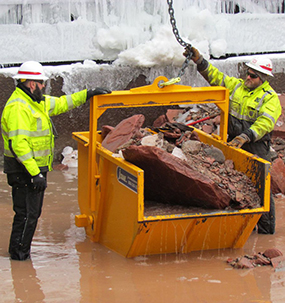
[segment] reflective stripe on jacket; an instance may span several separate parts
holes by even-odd
[[[87,90],[83,90],[74,94],[58,97],[44,96],[45,100],[40,102],[33,101],[30,96],[26,94],[23,90],[17,87],[7,102],[2,113],[1,126],[2,134],[4,142],[4,157],[15,158],[19,162],[24,165],[25,169],[33,176],[37,175],[43,167],[46,170],[52,170],[53,155],[54,147],[54,137],[51,122],[49,116],[57,115],[68,111],[86,102]]]
[[[279,116],[281,115],[281,108],[280,101],[276,93],[269,84],[267,80],[260,86],[253,90],[249,90],[244,84],[244,80],[233,77],[230,77],[220,71],[209,62],[207,69],[201,72],[205,79],[213,86],[223,86],[229,89],[230,99],[229,110],[229,114],[241,121],[241,132],[233,135],[231,133],[231,127],[229,124],[229,136],[235,136],[246,130],[250,129],[253,135],[253,142],[257,141],[263,138],[267,134],[272,132]]]

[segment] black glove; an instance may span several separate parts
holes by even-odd
[[[39,191],[37,192],[44,191],[46,189],[47,185],[46,179],[40,172],[39,174],[33,177],[32,178],[32,182],[35,190]]]
[[[196,48],[192,46],[193,47],[186,47],[184,53],[182,54],[186,57],[187,57],[192,53],[191,59],[194,63],[199,64],[202,62],[203,58],[203,57]]]
[[[103,88],[97,87],[97,88],[90,90],[87,91],[87,96],[86,100],[90,99],[90,98],[95,95],[108,94],[113,92],[111,90],[107,88]]]

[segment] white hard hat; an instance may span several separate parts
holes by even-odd
[[[43,67],[39,62],[33,61],[26,61],[28,62],[24,62],[20,67],[17,74],[12,78],[16,79],[20,79],[39,80],[44,80],[44,81],[48,79],[48,77],[46,77],[44,72]]]
[[[273,77],[272,70],[272,62],[270,59],[262,57],[255,57],[248,63],[245,64],[250,68],[267,75],[269,75]]]

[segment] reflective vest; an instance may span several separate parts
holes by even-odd
[[[239,120],[241,124],[241,131],[233,136],[238,135],[243,131],[250,129],[253,135],[253,142],[260,140],[266,135],[272,132],[282,110],[278,96],[268,83],[268,81],[266,81],[260,86],[253,90],[249,90],[244,84],[244,80],[233,77],[230,77],[220,71],[209,62],[208,68],[201,73],[208,82],[213,86],[223,86],[229,89],[230,98],[229,109],[229,114]],[[231,135],[231,127],[229,124],[229,135]],[[236,127],[232,127],[233,130]]]
[[[48,171],[52,170],[52,166],[54,149],[54,136],[50,116],[58,115],[66,112],[86,102],[87,90],[83,90],[74,94],[58,97],[44,96],[45,100],[40,102],[33,101],[30,96],[26,94],[23,90],[17,87],[7,102],[2,113],[1,124],[2,135],[4,142],[4,162],[6,157],[15,159],[22,164],[32,177],[43,171]]]

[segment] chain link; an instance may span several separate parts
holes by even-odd
[[[167,0],[168,5],[169,7],[168,11],[170,16],[170,22],[172,26],[173,32],[178,43],[185,48],[191,49],[192,45],[183,41],[179,34],[179,32],[176,26],[176,21],[174,16],[173,1],[171,0]],[[185,70],[188,66],[192,56],[192,52],[189,51],[189,53],[184,62],[180,71],[179,70],[178,78],[180,78],[185,72]]]

